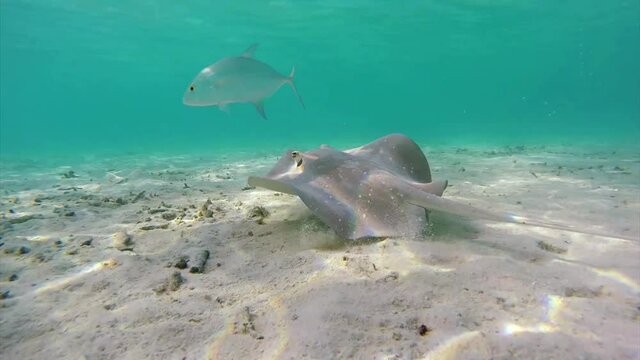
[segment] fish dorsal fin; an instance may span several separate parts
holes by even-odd
[[[259,44],[255,43],[248,48],[239,56],[243,57],[248,58],[253,58],[253,55],[258,45]]]

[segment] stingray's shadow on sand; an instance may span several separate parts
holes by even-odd
[[[535,261],[548,260],[563,257],[540,250],[536,245],[538,240],[549,240],[529,235],[506,236],[497,238],[481,236],[483,225],[475,223],[470,219],[445,213],[429,212],[429,223],[421,235],[389,238],[383,237],[362,238],[355,240],[347,240],[339,237],[315,215],[310,212],[297,219],[272,223],[274,233],[283,232],[298,232],[300,236],[292,238],[299,242],[291,245],[292,248],[310,248],[327,251],[342,250],[350,247],[368,245],[389,239],[430,242],[447,244],[460,243],[466,244],[473,251],[498,253],[502,256],[519,260]]]

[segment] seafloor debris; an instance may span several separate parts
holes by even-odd
[[[145,195],[146,191],[142,191],[135,195],[135,196],[132,201],[132,203],[135,203],[141,200],[145,199],[146,196]]]
[[[62,178],[67,179],[72,178],[76,178],[78,177],[73,170],[70,170],[66,172],[61,174]]]
[[[179,269],[184,269],[188,267],[188,257],[186,256],[180,256],[180,257],[175,263],[173,266]]]
[[[256,221],[256,223],[260,224],[264,224],[264,219],[268,217],[270,215],[269,211],[265,208],[261,206],[254,206],[248,213],[248,218]]]
[[[198,252],[194,258],[194,264],[190,269],[190,273],[203,273],[204,271],[205,266],[210,254],[208,250],[202,250]]]
[[[25,215],[12,218],[8,219],[8,222],[11,224],[18,224],[26,222],[33,219],[43,218],[40,216],[34,215],[32,214],[28,214],[30,215]]]
[[[142,230],[146,231],[160,229],[167,229],[169,225],[169,223],[164,223],[166,224],[147,225],[140,227],[140,230]]]
[[[213,204],[212,203],[211,200],[208,199],[199,209],[196,214],[196,218],[199,219],[208,218],[212,218],[213,216],[213,211],[209,209],[209,205]]]
[[[234,334],[242,334],[249,335],[259,340],[264,339],[264,336],[258,335],[255,325],[256,316],[253,312],[250,307],[246,306],[243,310],[240,316],[241,317],[240,321],[234,324]]]
[[[565,288],[565,296],[567,297],[590,298],[594,298],[602,295],[604,287],[600,286],[599,288],[593,289],[586,287],[569,287]]]
[[[184,282],[185,281],[180,272],[174,271],[168,278],[164,283],[153,289],[156,294],[161,294],[167,291],[177,291]]]
[[[160,216],[165,220],[170,221],[175,219],[178,216],[175,213],[171,212],[167,212],[165,213],[164,213]]]
[[[133,250],[133,242],[130,236],[124,231],[120,231],[118,232],[117,232],[112,235],[113,245],[115,248],[121,251],[129,251]]]
[[[563,254],[567,252],[567,249],[561,248],[545,242],[541,240],[540,239],[537,243],[538,247],[546,251],[555,253],[559,254]]]
[[[107,181],[111,182],[109,183],[121,184],[126,182],[129,180],[125,177],[123,177],[111,172],[108,172],[106,176]]]
[[[31,250],[29,247],[25,246],[20,246],[18,247],[9,247],[4,249],[4,253],[6,254],[10,254],[21,255],[29,253]]]
[[[149,215],[150,214],[153,214],[165,212],[169,210],[170,209],[161,208],[157,208],[148,210]]]

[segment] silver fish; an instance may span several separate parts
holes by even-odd
[[[183,98],[183,104],[191,106],[217,106],[223,111],[227,112],[229,103],[253,103],[262,117],[267,118],[263,104],[264,100],[272,95],[284,84],[290,85],[303,108],[304,104],[294,84],[295,65],[288,76],[283,76],[268,65],[253,58],[253,54],[257,48],[257,44],[253,44],[239,56],[226,57],[209,66],[205,67],[192,81],[185,92]]]

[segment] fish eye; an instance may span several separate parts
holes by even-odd
[[[195,89],[194,85],[191,85],[189,88],[189,89],[192,93]]]
[[[291,154],[292,157],[294,158],[298,156],[299,154],[299,152],[297,151],[292,151]]]

